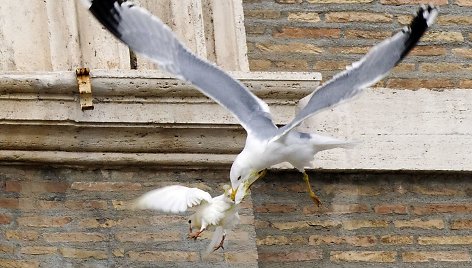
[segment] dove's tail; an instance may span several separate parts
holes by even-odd
[[[209,254],[213,252],[215,248],[219,245],[222,240],[224,235],[225,235],[225,229],[221,226],[217,226],[213,234],[210,242],[204,253],[204,257],[208,256]]]

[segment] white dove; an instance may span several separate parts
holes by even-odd
[[[195,207],[195,213],[190,216],[188,221],[190,225],[188,238],[192,239],[196,239],[210,226],[216,226],[210,243],[206,250],[207,254],[220,248],[224,249],[223,244],[226,236],[226,232],[239,223],[239,207],[231,198],[232,190],[229,185],[225,185],[223,194],[212,198],[209,193],[197,188],[191,188],[179,185],[173,185],[156,189],[146,193],[134,201],[134,208],[145,209],[150,209],[174,214],[186,212],[189,207]],[[197,228],[198,231],[193,232],[193,228]]]

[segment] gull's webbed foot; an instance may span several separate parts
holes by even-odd
[[[225,237],[226,235],[224,234],[221,241],[218,246],[214,247],[213,251],[215,251],[221,248],[224,250],[223,244],[224,244]]]
[[[322,203],[321,202],[319,198],[312,190],[311,185],[309,181],[309,177],[307,173],[305,172],[303,172],[303,180],[305,181],[307,188],[307,190],[311,198],[317,207],[320,207]]]

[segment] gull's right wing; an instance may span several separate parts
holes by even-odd
[[[347,100],[360,93],[363,89],[376,83],[389,73],[411,50],[417,43],[426,31],[434,22],[438,14],[437,8],[430,6],[425,7],[421,6],[417,14],[408,27],[402,30],[390,38],[388,38],[372,48],[362,59],[352,64],[352,67],[336,75],[330,80],[321,86],[313,93],[306,106],[302,109],[290,123],[279,129],[279,133],[271,140],[276,140],[281,137],[300,124],[305,119],[325,109],[330,108]]]

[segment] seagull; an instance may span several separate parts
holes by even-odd
[[[224,247],[223,246],[227,231],[235,227],[239,222],[239,205],[234,202],[231,198],[231,187],[228,185],[223,185],[224,193],[214,198],[207,192],[197,188],[191,188],[179,185],[172,185],[153,190],[146,193],[141,196],[133,202],[133,207],[139,209],[149,209],[163,212],[176,214],[186,212],[188,208],[195,207],[195,213],[190,216],[188,220],[189,224],[189,230],[188,239],[196,239],[210,226],[216,226],[210,243],[207,248],[206,253],[210,253]],[[199,230],[193,231],[194,227]]]
[[[305,168],[311,167],[316,153],[322,150],[348,146],[348,142],[315,134],[298,132],[294,129],[307,118],[323,110],[331,108],[346,101],[380,80],[405,57],[417,43],[421,37],[434,22],[439,10],[431,5],[421,6],[410,24],[394,35],[371,48],[365,56],[314,90],[307,104],[296,115],[293,120],[283,127],[276,126],[272,120],[268,105],[252,93],[241,83],[213,64],[194,55],[178,40],[169,27],[146,10],[131,3],[120,0],[84,0],[92,14],[116,37],[136,52],[145,56],[157,63],[161,68],[178,78],[192,84],[205,95],[227,109],[239,122],[247,133],[246,143],[242,151],[236,158],[231,167],[230,176],[233,198],[237,204],[243,199],[254,182],[265,174],[265,170],[278,163],[287,162],[302,173],[310,196],[318,207],[321,203],[311,187]]]

